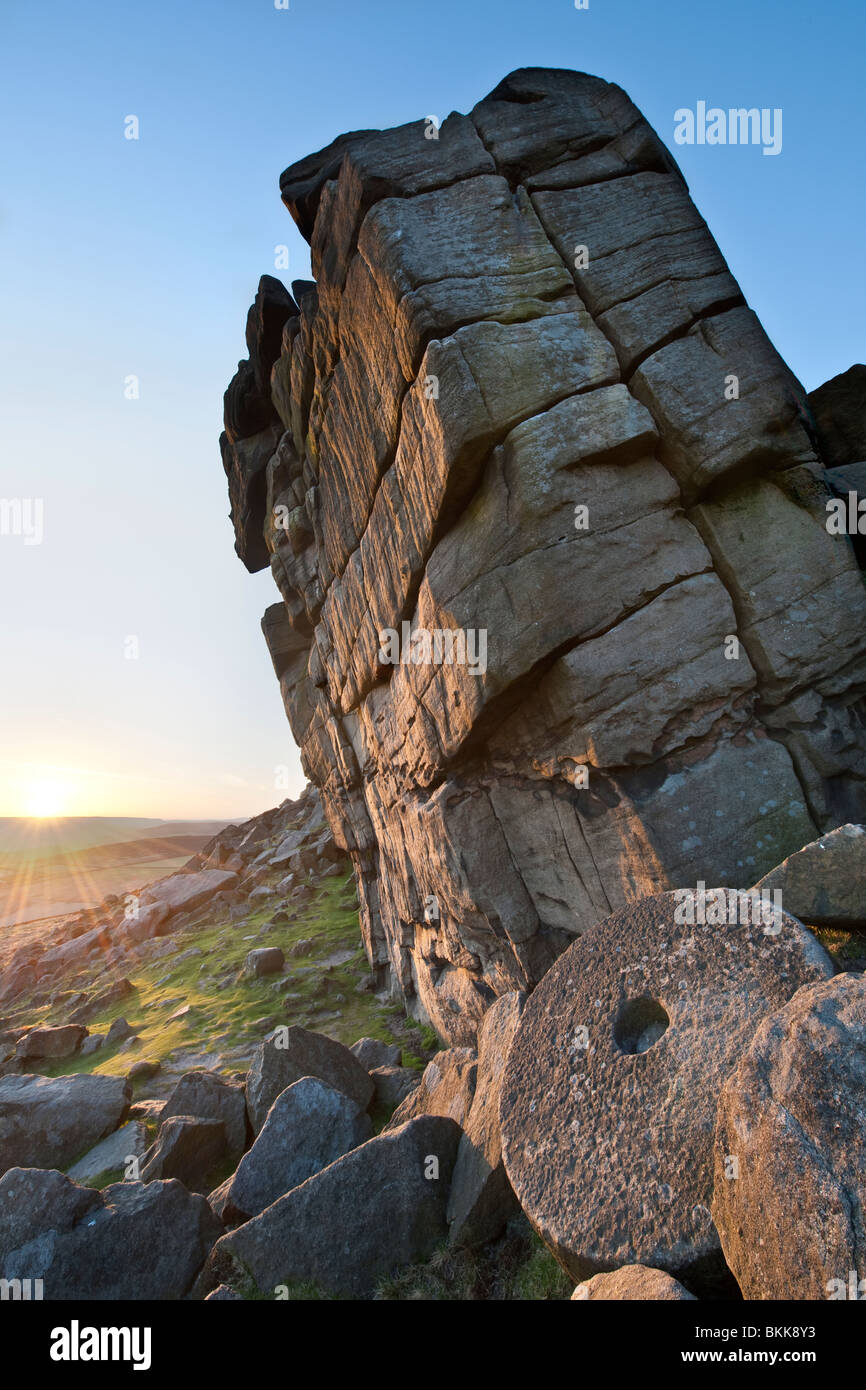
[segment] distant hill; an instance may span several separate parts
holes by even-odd
[[[64,817],[48,820],[36,820],[24,818],[0,817],[0,862],[9,866],[14,858],[15,863],[65,856],[96,847],[106,847],[136,840],[183,836],[211,838],[231,822],[223,820],[177,821],[128,817]]]

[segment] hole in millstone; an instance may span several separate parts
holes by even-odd
[[[654,1045],[667,1029],[670,1021],[667,1013],[659,1001],[646,997],[628,999],[621,1005],[614,1024],[614,1040],[623,1054],[635,1054],[645,1052]]]

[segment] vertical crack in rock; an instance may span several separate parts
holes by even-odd
[[[364,945],[378,979],[455,1046],[469,1043],[493,997],[535,984],[570,939],[637,897],[701,880],[745,887],[825,828],[866,818],[866,595],[850,542],[825,528],[825,500],[840,489],[853,427],[833,429],[830,404],[851,394],[846,380],[817,400],[819,430],[807,399],[744,300],[670,153],[620,88],[584,73],[528,68],[511,74],[467,116],[345,135],[281,175],[281,196],[311,247],[314,282],[262,281],[247,327],[248,355],[226,393],[223,451],[239,554],[251,571],[270,565],[281,596],[262,621],[289,720],[337,841],[354,859]],[[820,439],[832,440],[833,477],[823,471]]]

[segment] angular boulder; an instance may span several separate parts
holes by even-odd
[[[124,1170],[130,1159],[142,1160],[148,1146],[146,1124],[137,1120],[130,1120],[91,1149],[67,1170],[67,1176],[77,1183],[86,1183],[99,1176],[119,1169]]]
[[[726,1260],[747,1300],[814,1300],[863,1298],[866,1293],[866,976],[847,972],[831,980],[799,989],[790,1002],[764,1019],[721,1092],[714,1144],[715,1178],[712,1211]]]
[[[579,1281],[626,1264],[646,1264],[677,1276],[698,1293],[728,1287],[718,1236],[710,1214],[713,1190],[713,1134],[718,1096],[763,1018],[788,1000],[800,986],[829,978],[834,968],[815,938],[795,919],[781,911],[766,919],[751,896],[720,890],[670,892],[647,898],[613,915],[579,940],[560,958],[528,1000],[508,1055],[501,1087],[500,1118],[504,1167],[525,1215],[564,1269]]]
[[[34,1167],[63,1169],[120,1125],[126,1117],[131,1101],[131,1088],[125,1078],[96,1075],[77,1075],[52,1079],[27,1073],[0,1078],[0,1174],[13,1167]]]
[[[772,893],[779,891],[783,908],[810,926],[852,928],[866,925],[866,826],[845,824],[800,849],[762,878],[756,886],[757,891]]]
[[[204,1198],[190,1193],[178,1182],[117,1183],[99,1192],[78,1186],[57,1172],[14,1168],[0,1180],[0,1277],[7,1279],[43,1279],[45,1300],[164,1301],[184,1298],[222,1228]]]
[[[359,1108],[366,1109],[374,1095],[374,1084],[366,1070],[344,1045],[322,1034],[296,1026],[279,1028],[259,1046],[252,1062],[246,1082],[246,1101],[249,1118],[255,1135],[261,1131],[271,1106],[281,1092],[305,1076],[317,1077],[355,1101]]]
[[[55,1027],[34,1028],[18,1043],[16,1054],[22,1061],[67,1058],[78,1052],[87,1034],[87,1029],[82,1026],[72,1024]]]
[[[207,1191],[207,1177],[226,1154],[225,1126],[221,1120],[178,1115],[162,1121],[156,1141],[144,1154],[141,1169],[141,1180],[146,1183],[158,1180],[178,1179],[191,1191]]]
[[[222,1198],[221,1213],[225,1222],[243,1222],[257,1215],[273,1202],[372,1136],[372,1124],[366,1112],[347,1096],[319,1079],[307,1076],[292,1084],[277,1097],[255,1142],[242,1159]]]
[[[477,1068],[477,1055],[474,1048],[451,1048],[438,1053],[427,1065],[421,1077],[420,1084],[411,1091],[401,1103],[387,1124],[386,1129],[393,1129],[420,1115],[436,1115],[451,1118],[463,1127],[469,1114],[475,1092]]]
[[[370,1069],[370,1074],[375,1086],[375,1104],[393,1108],[400,1105],[408,1096],[418,1088],[421,1082],[421,1075],[414,1069],[398,1066],[383,1066]]]
[[[364,1037],[352,1044],[349,1049],[366,1070],[371,1071],[377,1068],[399,1066],[401,1062],[402,1050],[400,1044],[389,1044],[373,1038]]]
[[[202,1119],[220,1120],[224,1123],[227,1155],[238,1159],[246,1147],[247,1136],[246,1107],[243,1087],[231,1084],[216,1072],[199,1069],[185,1073],[169,1095],[161,1112],[160,1121],[164,1122],[174,1116],[190,1116]]]
[[[157,935],[164,935],[171,918],[182,912],[189,911],[203,904],[220,892],[235,885],[239,879],[236,873],[220,869],[205,869],[198,872],[186,873],[180,872],[147,887],[140,896],[136,916],[124,921],[123,932],[134,943]]]
[[[284,953],[279,947],[255,948],[246,955],[244,969],[246,974],[254,978],[258,978],[280,972],[284,965]]]
[[[445,1237],[448,1188],[460,1133],[457,1123],[441,1117],[422,1116],[391,1132],[379,1135],[335,1162],[265,1209],[261,1214],[222,1238],[214,1249],[206,1277],[209,1284],[224,1282],[233,1286],[250,1277],[260,1291],[271,1295],[284,1283],[312,1281],[326,1291],[359,1297],[371,1292],[378,1281],[400,1267],[427,1258]]]
[[[448,1208],[450,1243],[470,1246],[482,1244],[497,1237],[517,1205],[502,1159],[499,1113],[500,1090],[509,1048],[517,1030],[526,1000],[524,993],[514,992],[498,999],[485,1014],[479,1030],[477,1081],[470,1111],[464,1125],[453,1176]]]

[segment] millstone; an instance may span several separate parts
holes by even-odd
[[[726,1279],[719,1241],[710,1213],[713,1187],[712,1142],[718,1093],[765,1015],[786,1002],[801,985],[832,976],[833,965],[813,936],[781,908],[765,919],[747,895],[724,889],[707,892],[705,912],[683,912],[683,892],[656,894],[612,915],[574,943],[551,968],[529,999],[509,1054],[501,1094],[500,1117],[505,1167],[519,1202],[537,1232],[576,1281],[628,1264],[645,1264],[685,1278],[706,1292]],[[695,924],[676,920],[685,915],[706,919]]]

